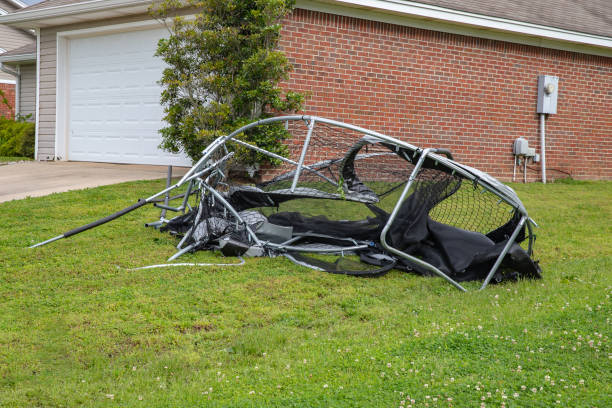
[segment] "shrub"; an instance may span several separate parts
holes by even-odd
[[[295,112],[301,108],[304,95],[288,90],[282,90],[278,84],[287,77],[292,67],[285,55],[277,49],[282,20],[293,8],[294,0],[163,0],[152,9],[153,16],[167,23],[171,36],[159,42],[157,53],[168,65],[160,81],[163,88],[161,102],[165,109],[165,120],[168,125],[160,131],[163,138],[161,147],[172,152],[184,151],[195,161],[200,158],[202,150],[215,139],[251,122],[283,112]],[[281,155],[285,154],[287,149],[282,140],[290,136],[280,123],[276,126],[259,127],[238,137],[248,142]],[[264,155],[238,149],[236,157],[245,165],[253,165],[266,160]],[[174,17],[177,11],[188,6],[197,10],[193,18]]]
[[[25,117],[19,117],[15,120],[0,117],[0,156],[7,156],[34,157],[35,135],[35,127],[34,123],[27,122]]]

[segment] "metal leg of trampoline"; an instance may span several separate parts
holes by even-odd
[[[515,241],[520,231],[524,225],[528,217],[523,216],[503,249],[489,273],[485,279],[482,286],[481,286],[480,290],[484,289],[488,284],[494,275],[512,245]]]
[[[466,289],[439,269],[430,264],[390,246],[386,241],[386,236],[400,209],[425,159],[430,152],[435,152],[437,149],[424,149],[410,176],[408,181],[389,218],[381,234],[380,240],[383,247],[394,254],[402,257],[422,267],[427,269],[446,280],[458,289],[465,292]]]
[[[166,219],[165,218],[169,201],[170,195],[170,191],[167,191],[164,197],[164,206],[162,208],[159,220],[145,224],[145,227],[153,227],[157,229],[161,227],[165,223]],[[172,166],[169,164],[168,169],[166,184],[166,191],[171,186],[172,172]]]
[[[293,193],[297,185],[301,172],[302,168],[308,148],[311,137],[315,124],[315,120],[312,118],[309,124],[307,133],[299,160],[291,187],[290,191]]]
[[[168,169],[166,184],[166,188],[170,187],[172,179],[172,172],[173,170],[171,164],[170,166],[169,164]],[[168,207],[169,201],[170,193],[168,192],[167,192],[164,198],[164,205]],[[161,211],[160,220],[160,221],[164,219],[167,211],[164,207]]]
[[[195,243],[194,243],[180,250],[170,257],[167,261],[168,262],[170,262],[189,251],[197,246],[196,245]]]

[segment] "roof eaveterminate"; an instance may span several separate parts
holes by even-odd
[[[610,0],[502,0],[420,0],[412,2],[437,6],[450,9],[488,16],[501,18],[589,34],[612,37],[612,6]],[[17,11],[17,13],[85,2],[88,0],[47,0]]]
[[[610,0],[502,0],[418,0],[417,3],[427,4],[455,10],[518,21],[590,34],[612,37],[612,5]]]

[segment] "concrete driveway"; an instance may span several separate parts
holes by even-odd
[[[85,162],[39,162],[34,161],[3,165],[0,165],[0,202],[29,197],[43,196],[54,193],[138,180],[163,179],[167,178],[167,166],[137,165],[131,165]],[[182,176],[189,169],[184,167],[173,167],[173,177]]]

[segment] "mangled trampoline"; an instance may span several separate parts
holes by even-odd
[[[482,279],[482,289],[490,282],[541,277],[540,267],[532,259],[535,236],[533,232],[534,222],[513,190],[485,173],[453,160],[449,150],[437,148],[420,148],[380,133],[325,118],[310,116],[282,116],[254,122],[216,140],[205,149],[201,158],[177,183],[116,213],[33,246],[39,246],[74,235],[112,220],[147,204],[152,204],[162,209],[160,220],[149,224],[179,237],[178,251],[169,262],[188,252],[219,249],[225,256],[285,256],[298,264],[329,272],[361,276],[379,276],[394,268],[427,276],[440,276],[459,289],[466,290],[459,282]],[[286,154],[276,154],[244,141],[249,132],[262,132],[283,125],[293,137],[285,141]],[[254,155],[276,165],[262,168],[258,180],[233,177],[231,171],[238,156]],[[167,219],[168,211],[180,214]],[[173,190],[184,192],[170,197]],[[171,201],[179,201],[177,206],[170,206]],[[526,249],[518,245],[524,241]]]

